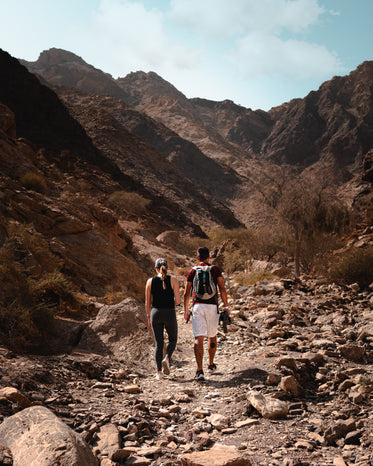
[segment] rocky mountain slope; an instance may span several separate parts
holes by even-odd
[[[78,122],[71,117],[54,92],[43,86],[15,60],[2,53],[4,73],[2,77],[2,87],[0,98],[16,114],[18,135],[26,137],[40,146],[55,150],[71,150],[95,163],[108,172],[126,188],[137,191],[148,199],[155,201],[153,209],[167,221],[174,222],[176,228],[188,230],[193,233],[202,234],[199,227],[191,224],[190,217],[197,219],[198,224],[203,224],[205,217],[212,223],[221,223],[227,226],[239,226],[238,222],[227,208],[213,199],[209,199],[186,179],[181,172],[176,172],[175,167],[156,151],[139,140],[135,135],[131,134],[118,122],[106,112],[98,107],[95,111],[101,113],[97,118],[95,128],[99,128],[101,115],[106,123],[102,128],[112,128],[112,133],[108,134],[106,143],[97,148]],[[125,160],[125,153],[130,158],[131,154],[138,163],[138,167],[132,162]],[[201,209],[195,209],[193,197],[197,196]],[[109,150],[107,142],[112,140],[116,147]],[[31,117],[28,113],[40,107],[40,111]],[[25,94],[22,93],[21,81],[25,81]],[[178,196],[173,196],[174,190],[178,190]],[[93,109],[94,98],[89,108]],[[163,180],[164,187],[157,182]],[[13,81],[10,76],[16,76]],[[55,118],[49,118],[52,113]],[[119,169],[117,162],[122,165]],[[115,139],[114,134],[120,136]],[[142,151],[138,148],[142,144]],[[166,190],[166,183],[170,189]],[[82,117],[85,112],[80,112]],[[178,182],[173,183],[176,178]],[[90,119],[86,119],[88,124]]]
[[[36,255],[31,253],[26,243],[29,236],[33,235],[45,244],[64,274],[74,285],[76,290],[90,295],[103,296],[111,292],[119,292],[142,298],[145,278],[152,268],[153,259],[145,250],[141,255],[133,244],[132,238],[133,232],[127,224],[120,222],[132,221],[138,234],[142,227],[150,241],[156,242],[156,237],[164,231],[177,229],[203,235],[199,225],[192,222],[167,192],[163,197],[158,177],[148,189],[139,177],[132,177],[126,163],[120,168],[96,147],[81,125],[70,114],[55,93],[45,86],[7,53],[0,52],[1,73],[0,80],[0,206],[1,210],[0,227],[1,246],[12,237],[9,247],[20,257],[28,257],[25,266],[30,274],[40,278],[42,267]],[[140,200],[146,199],[150,206],[141,210],[136,205],[136,198],[119,208],[111,200],[111,195],[122,191],[138,195]],[[166,166],[163,176],[175,173],[175,168],[160,154],[148,149],[149,157],[157,161],[159,166]],[[126,151],[141,158],[141,142],[129,133],[125,145]],[[217,207],[217,215],[228,211]],[[26,174],[32,183],[23,180]],[[20,232],[14,233],[15,227]]]
[[[56,86],[61,85],[75,88],[84,92],[91,93],[104,93],[120,99],[127,100],[128,96],[117,84],[115,79],[109,74],[95,68],[87,63],[80,57],[70,52],[55,48],[53,48],[41,53],[37,61],[33,63],[23,60],[19,60],[34,74],[43,76],[46,81]]]
[[[145,73],[140,71],[112,81],[125,93],[121,98],[130,108],[125,112],[121,110],[120,120],[131,132],[152,145],[180,169],[187,172],[190,180],[199,182],[198,174],[205,170],[211,175],[208,188],[233,211],[238,218],[247,225],[254,226],[263,215],[264,210],[252,181],[261,170],[272,171],[271,164],[296,167],[299,171],[312,169],[317,177],[324,176],[325,166],[333,174],[332,178],[339,187],[340,194],[350,206],[364,209],[371,199],[372,187],[364,178],[364,158],[373,144],[372,123],[372,84],[373,62],[365,62],[347,76],[333,78],[303,99],[295,99],[269,111],[253,110],[237,105],[230,101],[215,102],[200,98],[188,99],[172,85],[153,72]],[[57,49],[52,49],[42,53],[38,61],[31,63],[24,62],[29,69],[39,74],[53,86],[58,84],[90,92],[101,93],[103,84],[108,79],[105,73],[95,69],[95,80],[90,87],[81,85],[92,70],[81,58]],[[107,88],[106,93],[118,98],[117,92]],[[63,78],[73,68],[72,78]],[[58,71],[48,63],[58,64]]]

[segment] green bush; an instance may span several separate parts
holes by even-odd
[[[27,173],[21,177],[20,182],[22,186],[29,190],[32,190],[40,193],[43,194],[46,192],[47,188],[47,184],[45,178],[41,175],[37,173],[31,172]]]
[[[368,287],[373,281],[373,247],[370,246],[366,248],[357,248],[351,249],[335,257],[329,268],[329,278],[334,282],[347,284],[358,283],[362,289]]]

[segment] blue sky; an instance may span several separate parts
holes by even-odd
[[[0,47],[15,57],[35,61],[41,52],[52,47],[62,48],[81,56],[85,61],[117,78],[134,71],[154,71],[171,83],[187,96],[219,100],[229,99],[240,105],[254,109],[267,109],[298,97],[303,97],[334,76],[348,74],[364,61],[373,59],[373,29],[370,24],[373,17],[373,0],[230,0],[106,0],[18,0],[14,2],[0,0]]]

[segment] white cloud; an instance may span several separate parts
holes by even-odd
[[[244,75],[255,77],[265,75],[274,77],[278,76],[290,79],[301,79],[311,77],[320,78],[335,72],[340,68],[340,63],[336,55],[329,51],[324,46],[294,39],[282,40],[273,36],[256,33],[245,36],[237,41],[235,47],[231,50],[227,56],[233,67],[237,67]]]
[[[123,76],[132,71],[155,71],[189,97],[205,97],[214,100],[232,99],[243,105],[261,107],[252,100],[265,97],[277,103],[282,99],[299,95],[301,82],[306,90],[317,80],[317,85],[340,70],[338,56],[322,44],[308,39],[320,25],[332,24],[336,17],[334,11],[327,11],[321,6],[322,0],[195,0],[57,0],[53,3],[48,0],[17,0],[17,2],[0,2],[0,46],[16,57],[35,60],[41,51],[53,47],[63,48],[77,54],[90,64],[116,77]],[[288,93],[285,98],[280,90],[287,86]]]
[[[79,48],[87,50],[85,56],[89,58],[95,56],[95,62],[99,61],[102,67],[116,76],[123,76],[130,71],[142,70],[146,71],[153,70],[165,70],[171,67],[183,69],[195,66],[198,59],[198,52],[189,50],[185,46],[176,44],[172,40],[165,32],[163,15],[158,9],[146,10],[141,1],[119,0],[101,0],[99,7],[93,14],[91,25],[84,32],[86,44],[81,44]]]
[[[192,30],[202,36],[214,36],[215,38],[232,37],[238,34],[250,33],[254,31],[270,33],[274,33],[284,30],[297,33],[306,31],[312,25],[318,22],[320,17],[325,11],[316,0],[235,0],[231,3],[224,0],[171,0],[169,17],[181,26]]]
[[[230,39],[225,44],[220,43],[221,50],[220,54],[237,73],[242,73],[246,76],[254,77],[267,75],[298,79],[312,77],[324,77],[339,70],[340,66],[337,55],[321,44],[307,42],[305,38],[311,27],[319,24],[326,11],[317,0],[237,0],[230,2],[223,0],[187,0],[171,0],[170,18],[182,27],[198,35],[208,43],[220,44],[215,39]]]

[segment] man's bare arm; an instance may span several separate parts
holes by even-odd
[[[192,286],[192,283],[187,281],[186,284],[184,294],[184,319],[187,320],[189,316],[189,304],[190,294]]]

